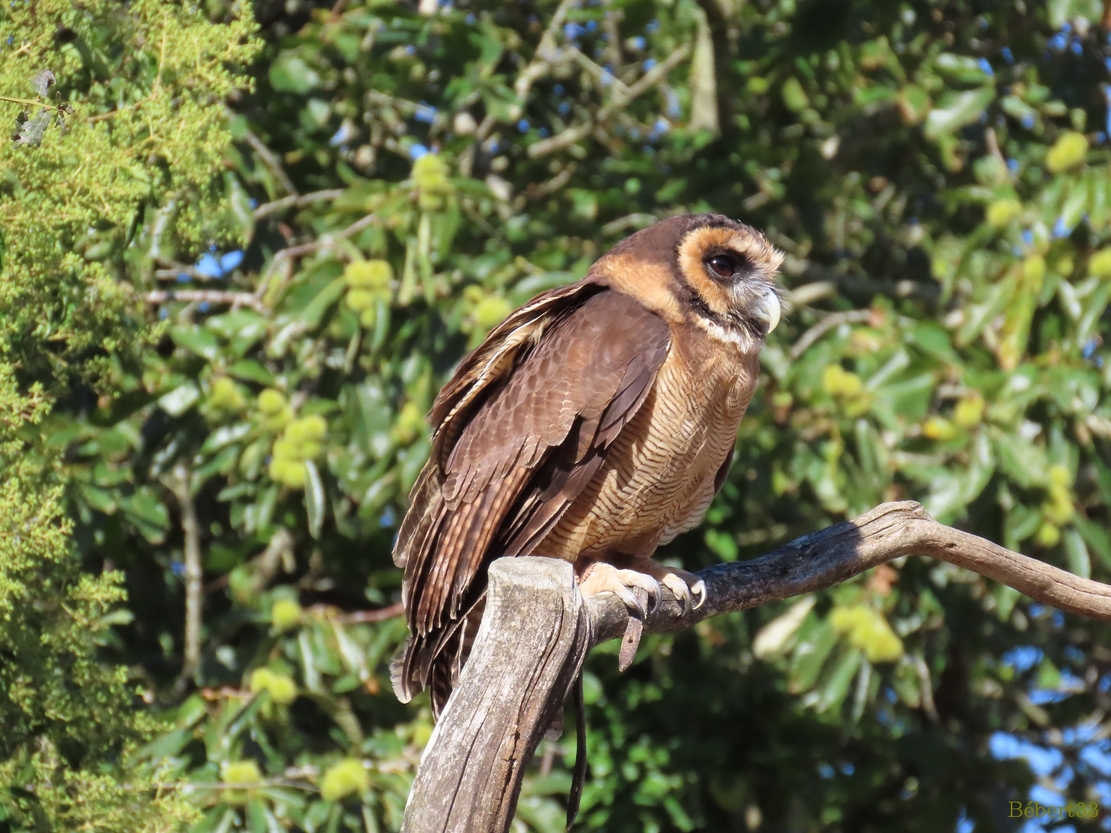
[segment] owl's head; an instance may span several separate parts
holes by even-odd
[[[776,276],[783,256],[758,230],[718,214],[697,214],[668,218],[628,237],[600,259],[591,270],[595,278],[634,297],[671,322],[694,324],[718,339],[747,352],[758,350],[766,337],[778,324],[783,310]]]

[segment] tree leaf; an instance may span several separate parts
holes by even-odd
[[[925,135],[931,139],[936,139],[945,134],[953,133],[958,129],[977,120],[994,98],[995,92],[993,87],[983,87],[976,89],[958,93],[948,93],[943,96],[927,116],[925,126]]]
[[[313,538],[320,539],[326,510],[326,500],[324,488],[320,473],[314,461],[309,460],[304,462],[306,472],[304,498],[310,533]]]

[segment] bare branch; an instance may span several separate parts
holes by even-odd
[[[294,259],[331,247],[337,240],[349,238],[373,224],[378,218],[373,214],[369,214],[340,231],[321,234],[316,240],[279,250],[264,271],[253,294],[260,299],[264,297],[275,274],[287,270]]]
[[[292,181],[286,173],[279,159],[254,133],[248,130],[245,135],[245,139],[271,172],[280,185],[290,194],[297,196],[298,192]]]
[[[792,347],[789,355],[792,360],[798,359],[804,352],[830,330],[846,323],[863,323],[868,321],[876,314],[870,309],[853,310],[827,315],[803,334]]]
[[[201,651],[201,635],[203,592],[203,580],[200,529],[192,493],[192,476],[185,462],[179,460],[172,472],[171,486],[181,510],[181,522],[184,538],[185,618],[184,637],[184,656],[181,677],[185,679],[191,678],[199,667]]]
[[[325,233],[313,241],[283,249],[276,253],[275,260],[282,258],[291,259],[313,253],[330,246],[338,239],[346,239],[371,225],[377,219],[375,215],[369,214],[337,233]]]
[[[707,618],[830,587],[888,561],[907,555],[923,555],[946,561],[1015,588],[1028,597],[1068,613],[1111,623],[1111,586],[1084,579],[971,534],[938,523],[915,501],[885,503],[858,518],[800,538],[754,560],[716,565],[698,573],[707,586],[707,602],[683,616],[678,604],[663,590],[661,603],[645,623],[645,632],[668,632],[686,629]],[[606,594],[588,598],[596,631],[595,644],[622,636],[629,616],[619,600]]]
[[[596,116],[588,122],[567,128],[554,136],[539,141],[529,146],[528,155],[532,158],[537,158],[551,154],[578,142],[590,135],[599,124],[603,124],[632,101],[654,87],[664,82],[670,70],[684,61],[690,55],[691,47],[685,43],[625,90],[615,90],[611,100],[599,110]]]
[[[295,194],[259,205],[253,212],[254,219],[258,220],[288,208],[302,208],[317,202],[333,200],[337,199],[345,193],[346,189],[336,188],[338,189],[327,189],[302,195]]]
[[[876,296],[899,298],[912,298],[935,306],[941,301],[941,291],[939,285],[909,280],[891,281],[878,280],[867,276],[846,274],[808,260],[788,255],[784,260],[783,273],[790,278],[808,281],[790,290],[792,303],[795,307],[808,306],[822,299],[840,294],[845,294],[869,298]]]
[[[533,59],[518,76],[514,86],[514,91],[519,103],[523,106],[534,83],[552,70],[556,51],[555,40],[568,13],[575,4],[575,0],[562,0],[553,15],[538,45]],[[479,129],[479,139],[484,138],[485,134]]]
[[[145,293],[142,297],[147,303],[158,305],[178,301],[192,303],[228,304],[234,307],[248,306],[260,313],[266,313],[267,309],[260,299],[252,293],[214,290],[159,290]]]
[[[319,614],[338,624],[359,624],[376,623],[404,615],[404,606],[400,601],[386,607],[373,610],[357,611],[342,613],[335,606],[320,604],[311,606],[305,610],[311,614]]]

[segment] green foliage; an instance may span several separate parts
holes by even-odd
[[[0,818],[9,830],[73,831],[171,830],[191,815],[180,796],[157,785],[158,772],[146,767],[127,766],[127,782],[110,762],[134,757],[138,743],[165,727],[148,717],[136,714],[126,668],[100,662],[99,654],[108,640],[111,626],[128,620],[117,608],[124,597],[119,573],[82,574],[68,540],[72,525],[64,518],[59,492],[44,481],[43,473],[17,457],[10,443],[3,456],[6,478],[0,489],[0,653],[5,659],[0,671],[0,722],[5,728],[0,743]]]
[[[0,351],[29,378],[65,374],[69,365],[86,363],[93,348],[115,351],[134,349],[143,337],[134,315],[132,290],[152,285],[153,262],[233,235],[232,212],[217,176],[230,141],[220,100],[243,84],[233,69],[252,60],[252,21],[243,16],[218,27],[183,6],[151,0],[129,4],[126,10],[104,0],[76,5],[68,0],[48,0],[34,4],[16,3],[0,11],[0,43],[7,43],[0,79],[0,104],[14,120],[23,105],[40,109],[21,129],[21,139],[5,147],[0,158],[0,245],[5,273],[14,278],[0,284],[0,313],[6,323]],[[46,104],[72,113],[47,130],[52,112]],[[52,87],[38,82],[45,63],[57,81]],[[34,142],[24,136],[34,121]],[[42,103],[25,100],[33,90]]]
[[[1103,343],[1111,294],[1111,171],[1096,4],[749,2],[716,20],[720,3],[634,1],[607,5],[466,3],[423,16],[406,4],[371,2],[314,8],[258,4],[268,43],[250,94],[234,101],[230,143],[217,104],[250,54],[245,22],[212,27],[175,4],[148,3],[85,18],[68,4],[38,6],[82,36],[51,69],[79,117],[5,150],[14,200],[3,201],[6,275],[0,294],[13,322],[7,405],[40,420],[29,441],[58,451],[81,560],[98,568],[107,558],[128,577],[131,616],[113,650],[142,669],[168,728],[143,748],[141,759],[192,785],[202,830],[397,830],[415,766],[432,730],[428,706],[400,707],[389,691],[387,663],[405,630],[391,610],[401,579],[389,556],[406,495],[430,449],[421,417],[456,360],[520,302],[580,275],[605,248],[658,216],[683,210],[719,210],[762,227],[787,254],[783,277],[797,304],[763,354],[763,383],[742,426],[734,471],[703,526],[662,553],[692,567],[751,555],[892,498],[917,497],[939,518],[1095,579],[1111,576],[1111,369]],[[648,639],[633,670],[619,678],[612,646],[595,652],[586,675],[591,766],[580,818],[590,830],[796,829],[936,831],[970,817],[980,830],[1007,829],[992,809],[1029,788],[1029,768],[990,756],[996,730],[1066,748],[1063,731],[1107,712],[1106,626],[1062,619],[975,575],[914,559],[815,596],[719,619],[677,637]],[[518,813],[522,830],[558,831],[569,775],[566,739],[527,781]],[[204,557],[202,660],[192,679],[180,680],[188,551],[197,543]],[[133,293],[181,277],[154,350],[122,331]],[[77,386],[51,414],[17,394],[84,359],[95,345],[102,396]],[[28,96],[38,57],[10,47],[0,94]],[[1071,751],[1065,797],[1092,801],[1101,776]],[[1042,652],[1030,668],[1003,660],[1017,644]],[[69,164],[75,147],[97,149],[97,165]],[[200,541],[187,541],[181,518],[195,513]],[[173,491],[181,466],[189,471],[190,494]],[[1054,689],[1048,702],[1033,703],[1032,687]]]
[[[83,572],[71,539],[74,529],[66,513],[56,438],[42,431],[55,397],[89,397],[76,378],[93,379],[108,357],[127,364],[150,336],[133,292],[152,281],[152,250],[194,247],[216,233],[230,234],[218,174],[230,141],[220,99],[245,82],[232,69],[253,55],[248,19],[217,26],[173,4],[155,3],[12,3],[0,10],[0,43],[4,44],[0,105],[18,125],[12,141],[0,151],[0,460],[5,472],[0,497],[0,826],[10,831],[167,831],[181,828],[195,814],[175,786],[161,783],[162,771],[139,760],[139,747],[167,727],[151,715],[136,712],[136,692],[127,667],[103,661],[113,639],[111,627],[129,622],[122,574],[112,569]]]

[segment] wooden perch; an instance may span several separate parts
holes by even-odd
[[[422,758],[405,813],[402,833],[506,833],[512,820],[525,767],[581,669],[590,647],[624,635],[629,619],[625,606],[610,593],[584,599],[579,592],[571,564],[551,558],[498,559],[490,568],[487,606],[469,661]],[[918,502],[886,503],[855,519],[800,538],[754,560],[716,565],[700,572],[708,590],[704,605],[683,615],[676,599],[661,587],[661,603],[644,621],[645,632],[682,631],[707,618],[830,587],[880,564],[907,555],[925,555],[944,560],[1013,587],[1033,599],[1070,613],[1111,623],[1111,586],[1082,578],[933,520]]]

